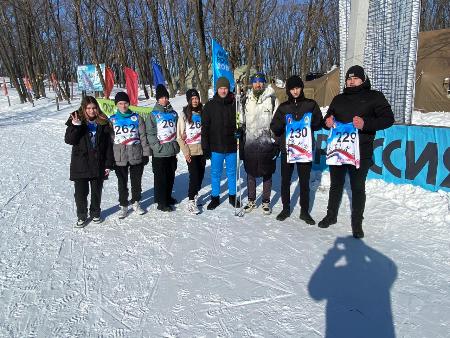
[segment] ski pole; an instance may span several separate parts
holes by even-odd
[[[236,160],[237,158],[236,168],[237,172],[236,191],[239,191],[239,199],[237,193],[236,195],[234,208],[235,210],[235,216],[242,216],[242,195],[240,171],[240,135],[238,135],[237,140],[237,153]],[[240,124],[240,90],[239,83],[237,83],[236,86],[236,125],[238,131]],[[239,212],[237,205],[239,200],[240,206]]]

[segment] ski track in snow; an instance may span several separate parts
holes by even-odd
[[[84,229],[72,228],[76,220],[73,183],[69,181],[70,146],[64,143],[65,120],[79,101],[57,112],[53,103],[40,99],[34,108],[19,105],[17,110],[7,109],[0,112],[1,147],[0,208],[0,337],[193,337],[278,337],[283,336],[320,337],[325,335],[328,319],[345,321],[350,313],[364,325],[373,322],[378,310],[391,315],[397,337],[447,337],[449,332],[450,290],[450,251],[450,194],[442,192],[432,193],[416,187],[388,184],[378,180],[368,181],[364,242],[350,239],[350,203],[346,192],[342,201],[338,224],[324,230],[299,221],[298,188],[294,179],[291,187],[294,209],[290,218],[284,222],[275,221],[275,216],[281,209],[279,170],[274,176],[274,214],[264,217],[260,207],[242,218],[236,217],[228,201],[223,180],[221,204],[215,211],[206,211],[209,195],[209,166],[200,196],[204,205],[202,214],[196,216],[185,213],[188,178],[186,162],[179,156],[174,195],[180,202],[175,213],[158,212],[153,203],[153,176],[150,165],[146,167],[143,179],[143,205],[149,212],[141,217],[132,212],[123,220],[117,220],[117,181],[114,174],[105,182],[102,205],[105,221],[99,225],[91,223]],[[377,291],[356,298],[351,279],[352,274],[360,276],[365,286],[374,278],[380,281],[394,270],[397,276],[388,292],[391,308],[380,309]],[[318,222],[325,214],[329,183],[329,174],[313,172],[311,186],[312,216]],[[340,293],[332,295],[313,297],[313,290],[330,289],[337,284]],[[320,267],[328,269],[318,284],[311,286],[313,275]],[[344,255],[328,267],[325,263],[337,247]],[[381,337],[377,329],[352,334],[361,337]],[[348,266],[348,279],[341,283],[336,269]],[[352,270],[352,264],[361,257],[368,263]],[[174,107],[180,112],[184,97],[174,99]],[[375,275],[370,275],[370,263],[375,266]],[[334,300],[334,307],[327,308],[327,300]],[[383,255],[368,254],[369,250]]]

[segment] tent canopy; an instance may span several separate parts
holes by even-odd
[[[450,78],[450,29],[444,29],[435,31],[421,32],[419,35],[419,45],[416,72],[416,85],[415,108],[427,111],[443,111],[450,112],[450,98],[447,97],[447,89],[443,84],[445,78]]]

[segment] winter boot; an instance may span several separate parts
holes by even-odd
[[[141,208],[140,203],[137,201],[136,200],[133,204],[133,209],[138,215],[142,215],[146,213],[146,211],[145,210]]]
[[[257,207],[257,206],[254,200],[249,200],[247,204],[245,205],[243,210],[244,210],[245,213],[250,213],[251,211]]]
[[[211,196],[211,200],[207,207],[208,210],[213,210],[218,206],[220,205],[220,200],[219,196],[215,197],[216,196]]]
[[[283,208],[283,210],[277,215],[276,219],[279,221],[283,221],[289,217],[290,215],[290,208]]]
[[[271,207],[270,206],[270,202],[262,202],[262,208],[263,214],[268,215],[270,215],[272,211]]]
[[[175,198],[171,196],[169,199],[169,205],[174,205],[178,203],[178,202]]]
[[[187,207],[187,211],[192,214],[196,215],[200,213],[200,211],[197,206],[195,199],[193,200],[189,200]]]
[[[310,225],[315,225],[315,221],[314,220],[311,216],[308,211],[304,211],[302,208],[299,218],[302,220],[306,223]]]
[[[128,211],[128,207],[126,206],[120,206],[120,208],[118,216],[119,219],[124,219],[127,215]]]
[[[362,219],[358,220],[352,220],[351,226],[352,224],[352,230],[353,236],[355,239],[359,239],[364,238],[364,233],[362,227]]]
[[[236,195],[229,195],[229,202],[233,207],[240,208],[241,206],[240,202],[238,201],[240,200],[236,200]]]
[[[334,215],[330,213],[327,213],[325,217],[318,223],[318,227],[323,228],[328,228],[329,226],[334,224],[337,223],[337,216]]]
[[[165,212],[169,212],[173,211],[172,207],[160,204],[158,204],[157,209],[158,210]]]

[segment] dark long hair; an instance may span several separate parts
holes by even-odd
[[[82,99],[80,108],[78,110],[78,114],[81,121],[87,121],[88,119],[86,113],[86,109],[89,104],[93,104],[95,105],[97,109],[96,122],[101,124],[105,124],[108,120],[108,117],[102,112],[98,103],[94,96],[86,96]]]
[[[192,106],[191,100],[190,100],[188,105],[184,108],[186,118],[189,123],[192,123],[192,117],[193,111],[198,112],[200,115],[201,116],[203,108],[203,106],[201,102],[199,102],[198,106],[194,109]]]

